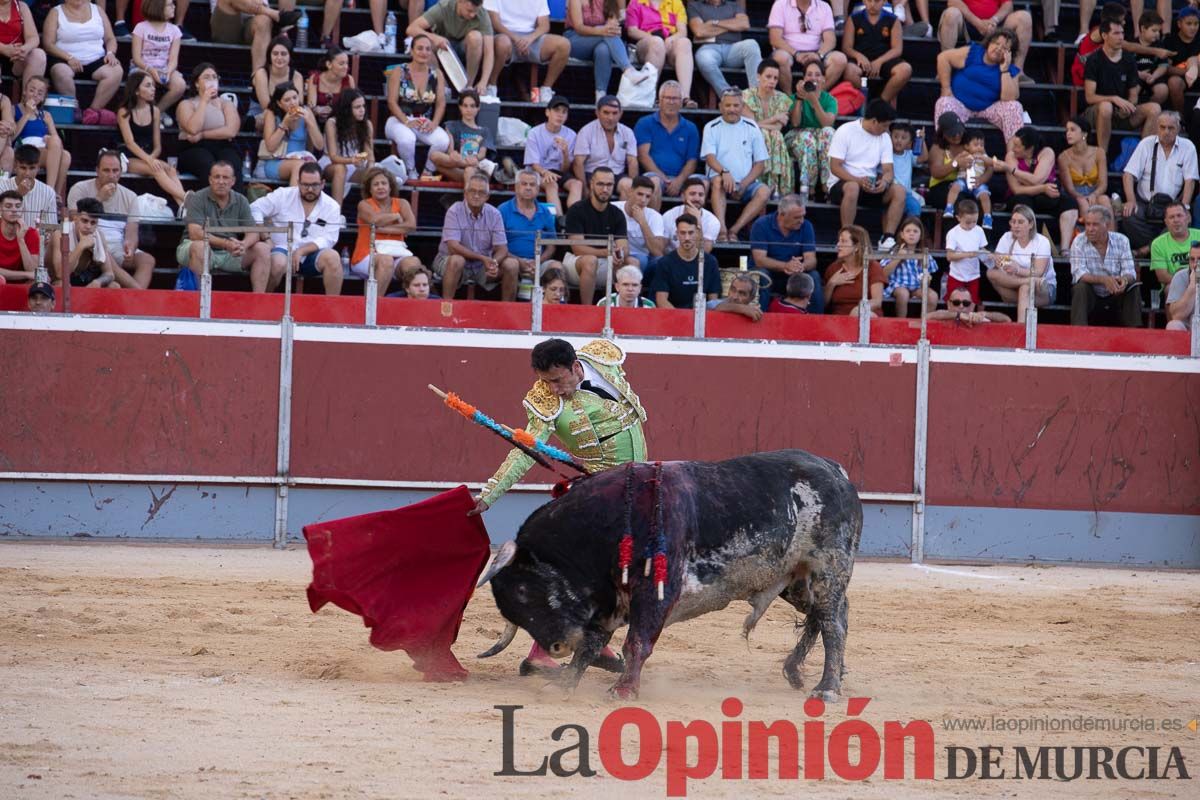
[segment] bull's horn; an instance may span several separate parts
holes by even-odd
[[[515,541],[510,540],[503,545],[497,552],[477,584],[477,588],[482,586],[493,578],[498,571],[509,564],[515,556],[517,547]]]
[[[481,659],[492,657],[507,648],[515,638],[518,628],[514,623],[508,622],[505,629],[496,643],[486,651],[476,657]]]

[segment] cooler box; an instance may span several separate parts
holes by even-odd
[[[45,101],[45,108],[56,125],[74,124],[78,104],[76,98],[70,96],[55,94],[48,94]]]

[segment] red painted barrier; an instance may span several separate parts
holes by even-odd
[[[945,505],[1200,514],[1200,374],[1159,373],[940,364],[931,367],[927,489],[930,505]]]

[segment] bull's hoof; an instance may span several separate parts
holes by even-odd
[[[542,659],[534,660],[526,657],[521,663],[519,667],[519,675],[523,677],[534,676],[553,678],[557,679],[562,673],[564,668],[556,662],[546,659]]]
[[[611,697],[625,701],[635,700],[638,695],[638,689],[632,686],[619,683],[614,685],[608,690]]]
[[[839,692],[832,690],[823,690],[818,687],[811,692],[809,696],[813,698],[819,699],[827,703],[837,703],[839,699]]]
[[[613,673],[620,674],[624,672],[625,664],[623,657],[616,654],[609,654],[601,653],[594,661],[593,666]]]

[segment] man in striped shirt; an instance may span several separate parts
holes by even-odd
[[[17,147],[14,152],[14,175],[0,179],[0,192],[15,190],[22,196],[24,221],[27,227],[35,229],[39,223],[57,225],[59,221],[57,195],[51,187],[37,179],[40,152],[34,145],[25,144]],[[46,266],[54,273],[59,251],[60,233],[54,232],[50,237],[46,251]]]

